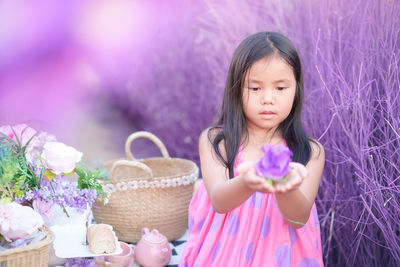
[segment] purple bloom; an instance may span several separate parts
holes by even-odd
[[[92,205],[95,201],[97,197],[97,193],[95,189],[78,189],[77,182],[68,181],[64,176],[56,176],[51,182],[44,179],[42,180],[41,187],[39,190],[34,189],[27,192],[24,197],[19,200],[20,202],[29,201],[35,202],[39,201],[41,203],[46,202],[48,205],[57,204],[62,206],[75,208],[83,210],[87,209],[87,204]]]
[[[69,258],[65,264],[66,267],[95,267],[96,265],[96,263],[94,259],[90,258]]]
[[[65,266],[68,267],[95,267],[96,265],[95,260],[92,258],[68,258],[66,263]]]
[[[35,211],[37,211],[42,217],[45,222],[46,223],[50,222],[54,217],[55,215],[56,205],[50,201],[38,199],[34,199],[32,205]]]
[[[12,248],[20,247],[21,246],[26,245],[26,239],[24,238],[20,238],[10,243],[10,244]]]
[[[32,200],[32,198],[33,200],[35,196],[35,192],[30,190],[31,191],[27,191],[25,194],[25,199],[28,201]]]
[[[274,180],[278,180],[283,178],[290,170],[289,164],[291,161],[292,152],[286,145],[280,144],[275,146],[268,144],[267,145],[260,147],[264,153],[263,157],[256,163],[256,169],[257,175]]]

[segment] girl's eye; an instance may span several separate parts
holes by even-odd
[[[251,91],[256,91],[260,90],[260,88],[256,88],[252,87],[254,88],[247,88]]]
[[[276,89],[280,91],[286,89],[286,87],[277,87]]]

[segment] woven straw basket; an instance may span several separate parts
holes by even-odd
[[[141,228],[156,229],[167,237],[169,241],[177,239],[185,233],[188,225],[188,208],[193,192],[193,185],[198,176],[198,168],[195,163],[189,160],[174,158],[170,158],[168,152],[160,139],[148,132],[135,132],[128,137],[125,146],[125,151],[128,159],[122,159],[106,163],[105,167],[111,172],[111,180],[99,180],[105,192],[110,192],[109,202],[105,205],[100,201],[95,202],[93,212],[96,222],[109,224],[113,226],[119,240],[135,243],[141,239]],[[147,138],[154,142],[160,150],[163,157],[157,157],[138,160],[133,157],[130,149],[132,141],[138,138]]]
[[[46,233],[46,237],[42,240],[33,244],[10,249],[0,252],[0,264],[2,267],[5,262],[7,267],[47,267],[49,259],[49,250],[54,240],[54,235],[48,227],[45,227],[44,230]]]

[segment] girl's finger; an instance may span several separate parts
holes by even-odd
[[[265,183],[264,179],[258,177],[258,176],[250,174],[248,174],[246,178],[246,182],[247,186],[253,190],[258,191],[262,190],[263,189],[264,181]]]
[[[270,193],[274,193],[276,190],[276,188],[268,183],[267,181],[264,181],[263,188],[266,192]]]
[[[277,185],[274,187],[276,191],[276,192],[281,193],[282,193],[282,189],[281,185],[277,184],[279,185]]]
[[[258,188],[262,187],[263,184],[262,181],[254,180],[253,181],[249,181],[248,184],[250,187],[254,188]]]

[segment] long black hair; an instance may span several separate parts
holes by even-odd
[[[245,77],[249,69],[256,61],[273,55],[277,53],[292,67],[296,82],[296,93],[291,111],[287,118],[279,125],[278,129],[282,132],[284,140],[293,153],[293,161],[299,162],[305,165],[310,160],[311,152],[310,140],[306,135],[301,120],[301,113],[304,94],[303,91],[303,80],[301,64],[299,56],[294,46],[290,40],[282,34],[274,32],[261,32],[250,36],[241,42],[235,51],[230,65],[224,92],[222,108],[222,113],[216,126],[209,129],[208,136],[218,157],[229,170],[229,177],[233,178],[233,166],[235,158],[242,140],[242,136],[244,136],[244,140],[248,140],[248,131],[242,103],[242,90],[244,83]],[[220,150],[220,142],[224,141],[226,153],[225,159]]]

